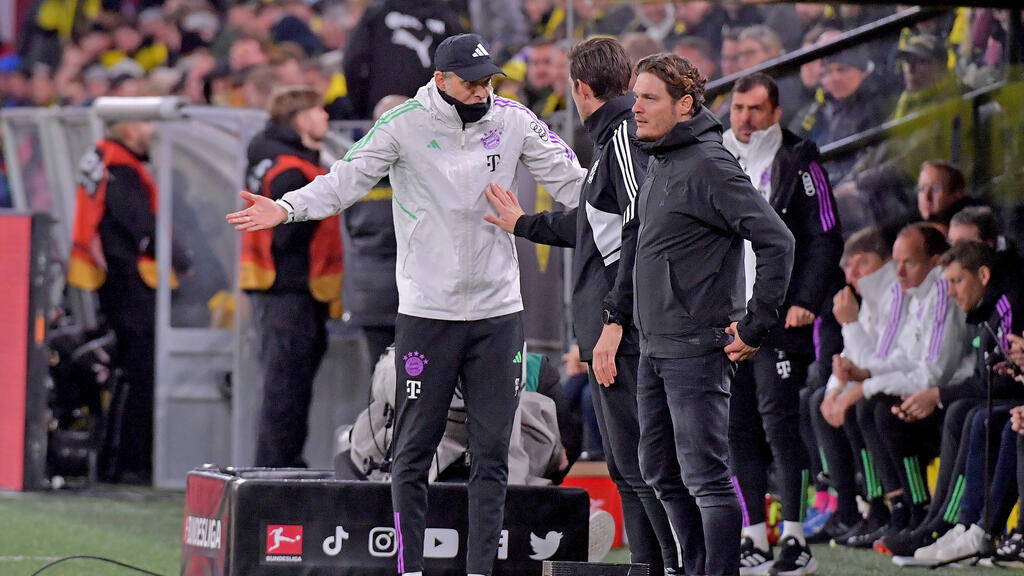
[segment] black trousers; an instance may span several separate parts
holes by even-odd
[[[398,544],[398,573],[422,572],[429,467],[445,429],[447,414],[456,385],[460,381],[467,414],[467,425],[471,462],[468,486],[469,508],[466,560],[467,573],[488,575],[492,571],[502,524],[508,475],[508,449],[523,367],[523,332],[521,312],[498,317],[475,321],[445,321],[398,315],[396,326],[397,413],[396,436],[393,444],[392,497]]]
[[[624,528],[628,539],[632,562],[648,564],[652,575],[661,574],[666,566],[671,568],[688,567],[687,573],[696,573],[697,566],[685,567],[673,535],[665,510],[654,491],[644,480],[640,470],[639,457],[640,428],[637,412],[637,375],[639,355],[615,357],[617,374],[613,386],[605,387],[598,384],[592,368],[589,372],[589,384],[610,478],[616,485],[622,504]],[[699,514],[694,503],[693,512]]]
[[[883,458],[894,474],[898,483],[893,489],[885,485],[885,477],[882,482],[888,492],[902,487],[904,500],[907,505],[919,506],[927,505],[931,499],[925,480],[925,469],[929,460],[937,454],[943,416],[939,410],[923,420],[911,423],[906,422],[891,413],[891,408],[902,403],[900,396],[877,395],[859,402],[863,407],[863,412],[857,414],[871,419],[877,445],[873,450],[869,442],[869,449],[875,457],[876,468]],[[866,419],[859,418],[863,429]]]
[[[783,520],[802,523],[806,513],[806,496],[809,480],[809,459],[806,446],[800,434],[800,391],[805,382],[810,359],[792,356],[781,350],[761,349],[749,360],[739,363],[731,388],[729,427],[730,463],[742,495],[748,525],[765,522],[764,494],[768,491],[768,470],[773,459],[778,469]]]
[[[641,356],[638,377],[637,391],[640,432],[640,466],[645,481],[652,486],[664,506],[688,566],[695,564],[697,573],[714,575],[739,573],[740,531],[742,522],[740,505],[730,477],[728,454],[729,393],[732,365],[721,351],[689,358],[655,358]],[[700,513],[694,513],[693,499]],[[702,570],[699,562],[703,557],[704,565]]]
[[[871,485],[872,481],[876,482],[874,468],[867,456],[857,423],[855,409],[848,410],[842,427],[834,427],[826,421],[821,412],[821,407],[826,392],[826,388],[820,388],[811,395],[808,408],[814,434],[823,454],[823,464],[831,486],[837,493],[837,513],[841,521],[850,526],[858,520],[856,473],[860,471],[865,481],[864,496],[870,499],[882,496],[881,487]]]
[[[112,402],[112,416],[109,421],[111,426],[102,458],[101,475],[115,481],[127,481],[146,484],[152,480],[152,463],[154,419],[155,355],[155,292],[146,286],[136,274],[128,277],[111,276],[98,291],[100,307],[117,339],[117,353],[116,364],[121,368],[123,381],[119,384]]]
[[[933,497],[934,504],[930,508],[924,523],[937,531],[944,532],[945,528],[955,523],[959,514],[960,506],[963,499],[967,453],[966,447],[969,443],[970,427],[966,425],[974,413],[983,405],[983,401],[976,399],[960,399],[945,407],[941,434],[940,453],[940,465]]]
[[[262,467],[306,467],[302,453],[308,430],[308,417],[314,378],[327,347],[326,321],[328,317],[328,305],[317,301],[309,293],[249,293],[255,324],[258,328],[260,341],[260,361],[264,378],[264,392],[257,433],[256,465]]]

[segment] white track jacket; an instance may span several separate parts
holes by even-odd
[[[518,259],[512,235],[483,220],[484,213],[494,212],[483,191],[492,182],[514,190],[517,163],[522,162],[555,200],[569,207],[576,206],[585,174],[571,149],[526,107],[514,101],[494,96],[491,108],[481,120],[464,126],[454,108],[443,100],[432,78],[414,97],[383,115],[368,133],[324,175],[277,201],[289,211],[289,221],[320,219],[337,214],[368,193],[383,176],[388,175],[393,188],[394,220],[397,242],[397,280],[400,314],[440,320],[478,320],[522,311]]]

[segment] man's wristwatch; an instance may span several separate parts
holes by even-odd
[[[622,326],[624,322],[616,311],[608,308],[604,308],[602,312],[602,321],[604,325],[615,324]]]

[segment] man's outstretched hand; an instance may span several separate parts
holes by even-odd
[[[237,231],[255,231],[272,228],[284,222],[287,218],[287,211],[268,197],[242,190],[239,196],[251,203],[249,207],[243,210],[228,214],[226,218],[229,224],[233,225]]]
[[[484,219],[488,222],[497,226],[508,233],[514,233],[516,223],[520,217],[524,215],[524,211],[518,201],[516,195],[509,190],[502,189],[499,185],[492,183],[485,190],[485,194],[490,202],[497,211],[497,216],[488,213],[484,215]]]

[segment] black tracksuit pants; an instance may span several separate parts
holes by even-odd
[[[502,524],[508,475],[508,449],[523,371],[523,330],[521,313],[474,321],[449,321],[428,319],[398,314],[396,326],[397,413],[396,436],[393,444],[392,497],[398,545],[398,573],[423,571],[423,547],[427,504],[429,467],[446,426],[448,411],[456,385],[460,382],[466,408],[469,449],[472,458],[468,486],[469,497],[466,568],[470,574],[491,574]]]
[[[967,450],[960,448],[968,446],[970,430],[966,424],[982,403],[976,399],[961,399],[945,407],[941,434],[940,457],[940,465],[933,497],[934,501],[925,520],[925,524],[934,530],[944,533],[947,528],[956,522],[963,497],[967,454]]]
[[[883,495],[875,474],[874,468],[866,451],[857,425],[855,408],[848,410],[842,427],[836,428],[827,422],[821,412],[821,406],[827,391],[825,387],[815,390],[810,399],[808,408],[815,436],[823,452],[823,462],[831,487],[835,490],[837,497],[837,513],[841,521],[848,525],[853,525],[858,519],[856,474],[859,469],[866,484],[863,492],[867,499],[879,498]]]
[[[890,488],[883,474],[883,485],[887,492],[902,488],[904,502],[909,506],[921,507],[927,505],[931,499],[925,480],[927,462],[938,452],[943,415],[939,410],[921,421],[907,423],[891,413],[892,407],[900,405],[902,401],[900,397],[885,395],[878,395],[863,400],[857,405],[864,410],[857,415],[876,466],[880,469],[886,464],[898,483]],[[871,429],[873,435],[870,439],[866,429]],[[871,442],[878,442],[873,448]]]
[[[696,573],[714,575],[739,573],[741,510],[730,476],[728,457],[728,427],[731,371],[732,366],[725,354],[719,350],[701,356],[686,358],[653,358],[641,355],[637,385],[638,412],[641,437],[639,451],[641,472],[664,505],[687,567],[696,564]],[[700,514],[694,513],[694,498]],[[704,557],[704,567],[698,563]]]
[[[308,432],[308,418],[313,384],[318,368],[327,348],[326,321],[329,315],[328,304],[316,301],[310,293],[260,293],[250,292],[249,297],[260,340],[260,361],[264,378],[263,399],[257,433],[256,467],[306,467],[302,452]]]
[[[640,431],[637,410],[637,373],[640,356],[628,355],[615,357],[617,374],[613,386],[605,387],[598,384],[593,370],[589,370],[589,384],[610,478],[615,484],[622,503],[624,528],[628,539],[632,562],[648,564],[652,575],[662,574],[665,567],[684,568],[689,575],[699,572],[696,565],[687,566],[678,549],[664,508],[654,491],[644,480],[640,469],[638,447],[640,440]],[[691,497],[692,513],[700,513]],[[704,559],[693,558],[693,564]]]
[[[768,471],[773,458],[779,472],[783,520],[802,523],[806,513],[807,491],[809,480],[809,456],[800,432],[800,391],[805,382],[810,359],[789,355],[780,349],[761,349],[749,360],[739,363],[732,385],[732,397],[730,401],[729,432],[730,462],[745,505],[745,522],[749,525],[765,522],[764,494],[768,491]]]

